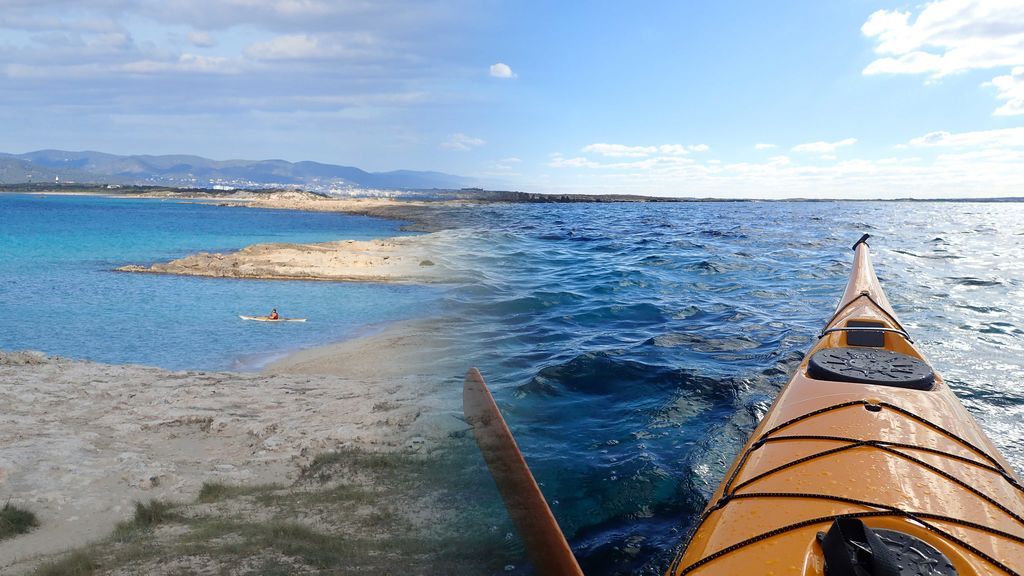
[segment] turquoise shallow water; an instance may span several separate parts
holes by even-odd
[[[461,329],[475,345],[468,363],[479,365],[587,574],[661,574],[736,454],[830,316],[845,285],[852,260],[851,244],[864,232],[871,233],[874,261],[885,291],[918,344],[1017,470],[1024,470],[1024,228],[1024,203],[751,203],[536,205],[486,208],[465,217],[467,243],[480,271],[480,280],[448,295],[463,322]]]
[[[0,334],[0,349],[32,349],[70,357],[117,363],[139,363],[174,369],[249,369],[286,351],[339,340],[372,325],[430,313],[436,297],[434,288],[369,284],[234,280],[117,273],[112,268],[129,263],[145,264],[176,258],[198,251],[234,250],[257,242],[312,242],[342,239],[368,239],[402,234],[399,222],[340,214],[244,209],[164,201],[86,197],[46,197],[0,194],[0,308],[6,316]],[[241,321],[237,316],[265,314],[274,306],[285,316],[309,318],[306,324],[268,324]]]

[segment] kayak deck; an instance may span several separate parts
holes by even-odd
[[[241,315],[238,317],[244,320],[267,322],[306,322],[307,319],[303,318],[280,318],[274,319],[264,316],[251,316]]]
[[[668,574],[824,574],[824,556],[816,538],[838,518],[858,517],[870,528],[898,531],[916,538],[941,551],[959,575],[1015,574],[1024,569],[1024,491],[1011,468],[937,373],[913,387],[857,381],[823,380],[809,375],[809,363],[822,350],[850,350],[846,366],[871,371],[872,366],[858,364],[858,350],[886,351],[922,364],[926,363],[895,315],[876,278],[865,243],[858,242],[852,275],[834,316],[735,461],[701,517],[689,544],[670,566]],[[900,380],[902,367],[889,375]]]

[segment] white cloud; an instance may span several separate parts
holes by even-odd
[[[765,143],[756,143],[753,147],[757,150],[767,150],[772,149],[777,147],[777,144]]]
[[[556,155],[551,158],[547,164],[547,166],[555,168],[597,168],[602,166],[598,163],[590,160],[584,157],[565,158],[559,155]]]
[[[1024,149],[991,148],[941,154],[929,160],[914,156],[873,160],[856,158],[823,165],[803,164],[786,156],[775,156],[763,162],[694,162],[689,158],[650,158],[624,163],[601,163],[581,157],[571,158],[554,157],[547,165],[552,168],[573,168],[579,170],[567,173],[564,185],[544,187],[551,192],[626,193],[702,197],[737,197],[760,198],[785,197],[869,198],[916,197],[984,197],[1017,195],[1024,186],[1024,172],[1019,168],[1024,162]]]
[[[189,72],[211,74],[233,73],[237,71],[228,58],[196,55],[186,53],[181,55],[177,60],[169,61],[144,60],[126,63],[117,68],[121,71],[138,74],[150,74],[168,72]]]
[[[828,142],[822,141],[800,144],[793,147],[791,151],[814,154],[818,154],[831,159],[838,148],[852,145],[857,142],[857,138],[847,138],[834,142]]]
[[[864,35],[877,41],[875,52],[884,56],[870,63],[864,70],[865,74],[887,73],[930,74],[936,78],[968,70],[1010,66],[1024,64],[1024,3],[1004,0],[938,0],[926,4],[911,22],[912,13],[895,10],[880,10],[872,13],[861,29]]]
[[[445,142],[441,143],[441,147],[449,150],[462,151],[468,151],[486,144],[484,140],[479,138],[473,137],[463,133],[454,133]]]
[[[299,59],[320,58],[326,56],[325,51],[321,48],[319,39],[305,34],[277,36],[268,41],[251,44],[246,50],[246,55],[251,58],[259,60],[276,60]]]
[[[607,157],[632,158],[643,158],[659,153],[663,155],[674,156],[686,155],[692,152],[705,152],[711,148],[705,144],[688,145],[676,144],[665,144],[658,146],[633,146],[620,144],[600,143],[586,145],[582,150],[583,152],[596,154]]]
[[[872,13],[861,29],[864,35],[877,41],[875,52],[881,56],[864,67],[863,74],[927,74],[931,80],[972,70],[1002,68],[1013,68],[1010,74],[998,76],[986,84],[998,88],[997,98],[1007,102],[995,111],[995,115],[1024,115],[1024,91],[1021,87],[1024,62],[1024,3],[1017,1],[995,0],[937,0],[926,4],[912,21],[912,13],[895,10],[880,10]]]
[[[982,131],[977,131],[957,133],[952,133],[944,131],[937,131],[912,139],[908,144],[918,147],[936,147],[960,149],[969,148],[991,148],[1024,147],[1024,128],[1008,128]]]
[[[507,64],[500,62],[493,64],[489,67],[489,73],[491,77],[503,79],[514,79],[518,77]]]
[[[213,47],[216,43],[215,38],[207,32],[195,31],[188,34],[188,39],[191,44],[197,47]]]
[[[639,157],[645,157],[658,151],[658,147],[654,146],[630,146],[619,144],[596,143],[585,146],[582,150],[584,152],[593,153],[608,157],[624,157],[628,158]]]
[[[796,146],[793,150],[818,155],[813,157],[776,155],[760,162],[737,162],[714,159],[701,160],[694,155],[674,156],[659,152],[622,161],[615,158],[594,159],[583,157],[564,158],[559,154],[553,155],[547,167],[567,169],[560,178],[554,171],[554,181],[567,184],[545,187],[548,191],[594,193],[606,192],[705,197],[745,197],[760,198],[783,197],[869,198],[916,197],[920,198],[1019,196],[1024,182],[1024,127],[955,133],[940,131],[923,135],[893,148],[901,151],[892,156],[876,159],[854,158],[835,159],[835,149],[851,146],[856,140],[851,138],[830,142],[813,142]],[[818,157],[831,157],[835,162],[817,162]]]
[[[1014,67],[1010,74],[995,77],[989,84],[997,89],[997,99],[1007,101],[993,113],[998,116],[1009,116],[1024,115],[1024,67]]]
[[[686,146],[678,144],[668,144],[657,147],[657,151],[662,154],[671,155],[687,155],[690,151]]]

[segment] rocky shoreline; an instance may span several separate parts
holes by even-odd
[[[449,278],[451,270],[444,265],[435,248],[435,238],[429,235],[365,241],[346,240],[314,244],[257,244],[230,253],[212,253],[202,252],[165,263],[156,263],[148,266],[133,264],[115,268],[120,272],[166,274],[228,278],[408,283],[431,283],[442,282]]]

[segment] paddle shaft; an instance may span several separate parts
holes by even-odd
[[[464,411],[467,421],[473,428],[475,438],[505,503],[538,573],[545,575],[583,575],[582,571],[539,488],[479,371],[473,367],[467,372],[464,388]]]

